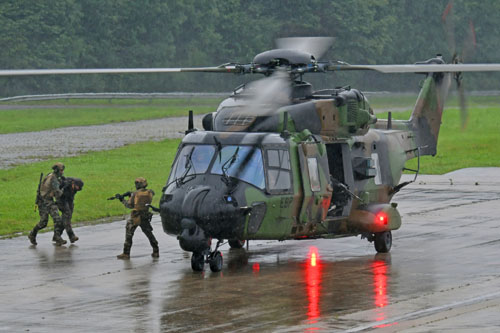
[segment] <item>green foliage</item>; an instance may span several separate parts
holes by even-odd
[[[146,177],[150,188],[157,192],[152,203],[157,205],[161,194],[161,190],[166,182],[179,140],[166,140],[161,142],[151,142],[131,145],[109,151],[95,152],[75,157],[60,159],[66,166],[65,176],[80,177],[84,182],[84,189],[75,196],[75,208],[73,221],[92,221],[98,219],[127,214],[130,210],[126,209],[120,202],[105,200],[115,194],[134,189],[134,179],[140,176]],[[41,172],[48,173],[55,160],[20,166],[7,170],[0,170],[0,198],[3,207],[0,213],[0,235],[11,234],[30,230],[39,220],[38,213],[33,210],[39,176]]]
[[[347,2],[324,0],[295,1],[291,3],[272,1],[215,0],[211,1],[179,0],[166,1],[156,0],[141,1],[55,0],[39,1],[7,0],[0,3],[0,68],[64,68],[213,66],[227,62],[249,62],[258,53],[272,48],[275,37],[300,36],[335,36],[337,41],[323,59],[342,60],[352,63],[382,64],[391,63],[412,63],[433,57],[437,53],[442,53],[449,61],[452,55],[447,42],[441,15],[448,1],[355,0]],[[146,91],[227,91],[252,78],[226,75],[181,73],[177,74],[86,75],[0,78],[0,96],[29,94],[73,92]],[[467,62],[500,62],[500,27],[497,23],[500,18],[500,3],[495,1],[455,0],[453,10],[455,16],[449,16],[448,21],[453,23],[456,40],[456,51],[461,54],[469,29],[469,19],[474,23],[477,39],[477,48],[468,57]],[[308,76],[319,88],[350,85],[366,90],[383,90],[416,91],[421,76],[350,72],[331,75]],[[492,90],[499,86],[500,74],[466,74],[467,89]]]

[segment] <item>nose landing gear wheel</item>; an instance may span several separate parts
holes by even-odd
[[[212,272],[218,272],[222,270],[223,263],[223,259],[222,255],[220,251],[216,251],[209,260],[209,262],[210,268]]]
[[[191,259],[191,266],[194,272],[195,271],[199,272],[203,271],[205,262],[204,257],[201,253],[193,253]]]
[[[392,244],[392,236],[391,231],[384,231],[386,232],[375,233],[374,238],[374,244],[375,248],[378,253],[386,253],[390,251]]]

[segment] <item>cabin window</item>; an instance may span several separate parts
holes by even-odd
[[[288,151],[286,150],[268,150],[267,153],[268,155],[269,167],[273,167],[280,168],[288,170],[290,170],[289,158]]]
[[[287,150],[279,149],[267,149],[267,178],[269,190],[274,191],[282,191],[291,189],[290,169],[290,165],[289,154]]]
[[[261,150],[257,148],[248,146],[238,146],[232,145],[230,146],[224,146],[219,155],[217,152],[211,171],[214,174],[223,174],[222,168],[224,168],[226,173],[228,176],[237,178],[253,185],[261,189],[265,189],[265,183],[263,165]]]
[[[307,157],[307,162],[308,166],[310,183],[311,187],[311,191],[316,192],[321,190],[321,189],[318,166],[316,157],[309,157],[308,159]]]

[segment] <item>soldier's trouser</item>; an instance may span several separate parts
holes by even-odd
[[[63,204],[59,204],[58,207],[61,212],[62,218],[62,222],[67,234],[70,239],[74,238],[75,236],[74,232],[72,228],[71,222],[74,206],[72,203],[65,203]],[[61,230],[59,235],[62,235],[63,230]]]
[[[152,247],[154,252],[158,252],[158,243],[153,233],[153,229],[149,220],[149,219],[141,217],[141,221],[140,225],[135,225],[130,217],[127,221],[126,228],[126,233],[123,253],[130,255],[130,250],[132,246],[133,241],[132,241],[134,233],[138,226],[140,226],[143,232],[147,237]]]
[[[62,219],[59,215],[58,208],[56,204],[51,200],[44,200],[38,206],[39,210],[40,220],[38,224],[34,228],[32,232],[33,235],[36,236],[37,232],[47,226],[49,218],[49,214],[51,216],[54,222],[54,231],[58,233],[63,233],[64,227]]]

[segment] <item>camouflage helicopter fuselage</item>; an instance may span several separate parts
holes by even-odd
[[[391,198],[407,183],[399,184],[406,161],[418,156],[435,154],[443,107],[450,81],[450,74],[428,73],[410,119],[406,121],[377,120],[364,95],[355,89],[331,89],[314,92],[307,83],[297,83],[297,93],[292,104],[281,107],[271,114],[253,114],[238,106],[242,97],[234,96],[222,103],[217,112],[204,118],[205,131],[191,130],[182,141],[160,202],[160,210],[164,231],[178,237],[182,248],[195,254],[209,251],[211,238],[235,240],[273,239],[277,240],[361,235],[373,241],[379,235],[401,227],[401,218]]]

